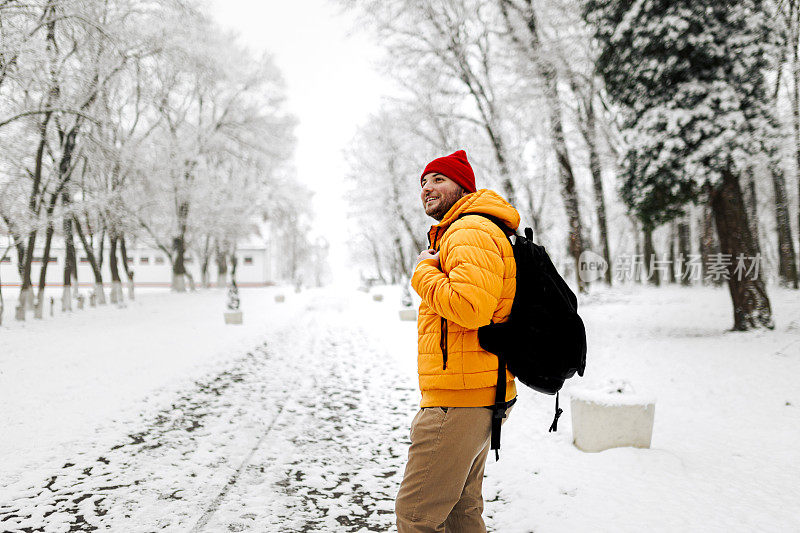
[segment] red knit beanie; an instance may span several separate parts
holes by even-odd
[[[458,150],[452,154],[435,159],[426,166],[421,176],[420,180],[426,175],[433,172],[441,174],[456,182],[469,192],[476,192],[475,178],[473,170],[467,159],[467,156],[464,150]]]

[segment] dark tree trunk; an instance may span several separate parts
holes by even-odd
[[[382,263],[380,257],[380,253],[377,247],[371,239],[367,240],[370,244],[377,275],[381,282],[385,284],[386,280],[383,274]]]
[[[679,252],[682,258],[681,284],[685,286],[691,285],[691,276],[688,270],[688,263],[691,253],[691,246],[690,225],[684,216],[678,223],[678,244]]]
[[[644,265],[645,264],[641,241],[641,234],[644,234],[639,229],[639,224],[636,218],[629,216],[628,218],[632,226],[634,238],[634,257],[642,257],[641,265],[634,261],[633,266],[632,278],[635,283],[643,283],[647,271]]]
[[[537,210],[536,203],[534,199],[534,189],[529,179],[526,185],[526,189],[528,200],[528,210],[530,215],[533,233],[534,235],[534,240],[541,245],[546,246],[544,239],[544,233],[541,220],[541,211],[542,209],[541,202]]]
[[[612,284],[610,248],[609,248],[605,201],[601,167],[599,154],[597,148],[596,119],[593,102],[595,94],[591,93],[586,99],[586,121],[585,134],[589,155],[589,164],[592,177],[600,236],[601,252],[609,268],[606,269],[605,280],[608,285]]]
[[[645,224],[643,229],[644,251],[644,257],[643,261],[646,274],[649,283],[655,286],[660,286],[660,272],[658,269],[654,269],[654,264],[656,260],[652,236],[653,230],[649,225]]]
[[[712,283],[718,286],[722,284],[722,279],[714,276],[709,272],[709,267],[712,263],[713,256],[719,252],[718,244],[715,238],[714,227],[714,214],[710,206],[704,204],[702,211],[701,225],[702,229],[700,244],[703,284]]]
[[[781,284],[787,287],[798,288],[798,276],[794,246],[792,239],[788,200],[783,172],[777,164],[772,163],[770,171],[772,177],[775,199],[776,228],[778,239],[779,269],[779,277]]]
[[[115,231],[111,231],[109,235],[109,267],[111,272],[112,286],[110,296],[111,303],[119,303],[123,301],[122,286],[118,265],[117,250],[119,238]]]
[[[677,224],[673,221],[670,226],[669,241],[669,259],[668,282],[670,284],[674,284],[678,278],[676,266],[677,258],[676,244],[677,234]]]
[[[418,238],[417,233],[408,219],[405,215],[405,212],[401,203],[399,185],[402,181],[402,178],[396,170],[396,161],[393,156],[388,159],[388,168],[391,175],[398,178],[391,180],[391,195],[394,211],[402,226],[405,229],[406,235],[410,240],[415,250],[420,251],[424,249],[423,241]]]
[[[42,309],[44,305],[44,299],[46,284],[46,275],[49,262],[52,240],[54,229],[53,224],[49,222],[46,229],[45,242],[40,270],[37,299],[35,304],[37,308],[36,317],[38,318],[42,318]],[[50,220],[50,213],[48,213],[48,221]]]
[[[174,259],[172,263],[172,270],[173,274],[172,285],[172,290],[179,292],[186,292],[185,279],[185,244],[183,236],[181,235],[173,239],[173,247]]]
[[[74,248],[74,244],[72,230],[72,221],[69,215],[64,215],[62,222],[62,230],[64,235],[65,247],[65,252],[63,272],[62,305],[62,312],[71,311],[72,287],[73,272],[76,270]]]
[[[206,235],[202,252],[201,267],[201,284],[203,288],[210,288],[209,270],[208,272],[210,262],[211,250],[210,246],[211,240],[210,235]]]
[[[800,254],[800,34],[800,20],[798,20],[798,7],[796,3],[792,7],[792,16],[790,36],[791,36],[792,60],[792,80],[793,92],[791,100],[792,106],[794,141],[794,150],[796,174],[798,190],[798,251]]]
[[[555,67],[548,64],[542,75],[544,83],[546,98],[548,102],[547,111],[550,124],[550,130],[558,165],[564,206],[567,216],[569,228],[569,251],[574,260],[577,286],[580,292],[586,292],[586,287],[579,275],[579,258],[584,249],[582,224],[580,217],[580,210],[573,171],[564,134],[556,76]]]
[[[231,279],[232,283],[236,283],[236,273],[238,262],[237,256],[236,255],[236,251],[232,252],[230,256],[231,274]]]
[[[395,237],[394,242],[397,259],[397,265],[395,269],[397,274],[392,276],[393,280],[407,276],[411,265],[407,261],[406,256],[401,239],[399,237]]]
[[[185,237],[187,229],[189,210],[189,203],[183,200],[178,207],[178,234],[173,240],[173,251],[175,258],[172,263],[173,271],[172,290],[179,292],[186,292],[185,277],[186,273],[184,255],[186,250],[185,245]]]
[[[710,192],[710,202],[717,228],[721,252],[733,258],[727,268],[728,284],[733,304],[734,318],[733,330],[742,331],[761,327],[774,328],[770,305],[759,264],[757,275],[736,271],[738,258],[742,257],[748,262],[757,260],[757,254],[737,176],[726,171],[720,184]]]
[[[119,237],[112,233],[109,238],[110,243],[109,252],[109,265],[111,273],[111,278],[113,282],[121,282],[121,278],[119,272],[117,253],[117,249],[118,245]]]
[[[75,229],[87,255],[89,261],[95,278],[95,293],[98,304],[105,304],[105,296],[104,292],[102,274],[100,265],[95,256],[94,250],[91,244],[86,238],[81,225],[76,216],[72,219],[75,223]]]
[[[746,172],[746,192],[744,195],[744,200],[751,232],[756,249],[760,252],[759,224],[758,207],[758,200],[755,180],[752,168],[749,168]]]
[[[134,288],[134,272],[130,265],[130,259],[127,252],[126,243],[123,233],[120,236],[120,248],[123,265],[128,281],[128,295],[129,299],[134,300],[135,293]]]
[[[218,276],[217,287],[223,287],[227,286],[227,280],[226,282],[228,268],[226,255],[224,251],[218,245],[216,251],[216,261]]]

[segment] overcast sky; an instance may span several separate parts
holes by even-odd
[[[299,179],[316,191],[314,202],[316,231],[331,242],[331,263],[338,281],[350,281],[342,278],[358,272],[347,268],[345,242],[346,227],[343,179],[346,171],[342,152],[353,136],[358,125],[364,122],[369,114],[378,109],[382,95],[389,93],[389,84],[380,78],[374,65],[380,56],[380,50],[365,34],[353,31],[354,25],[350,18],[341,14],[332,2],[324,0],[210,0],[211,13],[223,27],[234,29],[241,35],[242,43],[257,52],[269,51],[286,78],[289,108],[299,120],[295,161]]]

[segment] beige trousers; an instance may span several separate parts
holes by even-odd
[[[447,408],[431,407],[421,409],[414,418],[411,427],[411,444],[404,476],[395,504],[398,533],[446,532],[451,533],[485,533],[486,529],[482,516],[483,507],[482,484],[485,465],[490,446],[491,424],[491,411],[483,407],[453,407]]]

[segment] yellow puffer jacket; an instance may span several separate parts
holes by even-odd
[[[480,348],[477,329],[491,322],[503,322],[508,319],[516,289],[516,266],[511,245],[508,239],[494,223],[484,217],[469,216],[456,220],[460,215],[467,213],[482,213],[495,216],[515,230],[519,226],[520,218],[518,212],[498,194],[488,189],[482,189],[463,197],[450,209],[440,223],[431,227],[429,237],[432,248],[439,250],[440,267],[431,259],[423,260],[416,267],[410,283],[422,299],[418,321],[418,367],[420,388],[422,393],[421,407],[472,407],[494,405],[498,366],[498,357]],[[507,372],[506,401],[516,396],[516,389],[513,375]],[[446,350],[440,345],[443,323],[447,342]]]

